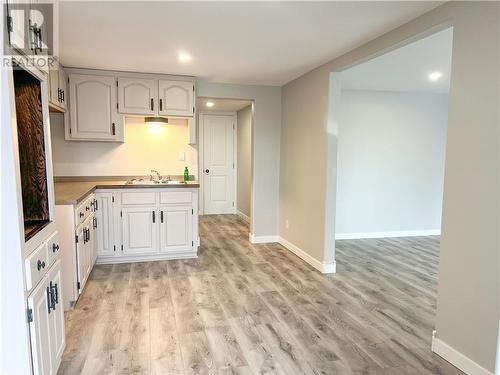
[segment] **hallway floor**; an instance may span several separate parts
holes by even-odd
[[[253,245],[248,242],[248,225],[234,215],[200,216],[201,245],[198,259],[95,266],[85,289],[74,310],[66,313],[66,347],[59,374],[377,374],[384,375],[463,374],[458,370],[432,353],[430,347],[435,314],[439,237],[429,237],[344,241],[337,241],[337,274],[325,277],[278,244]]]

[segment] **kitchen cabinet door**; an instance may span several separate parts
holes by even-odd
[[[50,104],[55,105],[59,107],[61,104],[60,100],[61,100],[60,92],[59,79],[59,71],[57,62],[54,62],[54,66],[49,70],[49,74],[50,94],[49,98],[50,100]]]
[[[88,257],[86,253],[87,248],[86,243],[86,234],[85,225],[81,225],[77,231],[78,241],[76,245],[77,255],[77,270],[78,276],[77,274],[78,286],[78,293],[81,294],[87,280],[88,272],[87,274],[88,267],[87,262],[88,264]]]
[[[58,110],[64,112],[67,108],[68,93],[67,92],[67,77],[61,65],[54,60],[54,65],[49,71],[50,95],[49,94],[50,104]]]
[[[193,220],[192,206],[164,206],[160,208],[160,230],[161,252],[169,252],[188,251],[193,248],[192,226]]]
[[[52,350],[50,326],[50,316],[53,311],[51,311],[50,298],[50,289],[47,281],[45,278],[32,293],[28,298],[28,308],[31,309],[32,318],[29,324],[31,345],[34,375],[50,375],[51,371],[51,362]]]
[[[123,117],[116,111],[117,99],[116,78],[107,76],[98,76],[78,74],[70,74],[69,78],[70,94],[70,117],[69,140],[76,140],[123,141]]]
[[[96,215],[97,223],[97,256],[110,256],[114,255],[114,225],[113,220],[114,216],[113,209],[113,193],[96,193],[97,205]]]
[[[138,254],[148,254],[157,253],[158,247],[158,222],[157,213],[154,206],[145,206],[141,207],[124,207],[122,210],[122,226],[123,248],[123,254],[127,255]]]
[[[58,74],[58,82],[60,93],[60,107],[66,110],[67,108],[68,95],[67,88],[67,76],[65,72],[61,66],[59,64],[59,68],[57,72]]]
[[[93,264],[92,257],[93,259],[92,238],[92,220],[93,218],[94,217],[90,216],[86,219],[84,227],[85,226],[84,230],[86,231],[85,251],[86,259],[86,277],[88,278],[92,269]]]
[[[5,7],[6,14],[4,14],[6,24],[10,23],[8,31],[8,38],[9,46],[26,55],[31,55],[33,52],[31,48],[32,47],[31,42],[33,40],[33,36],[31,30],[28,37],[26,34],[30,20],[30,2],[18,2],[9,0],[5,2]]]
[[[144,115],[151,115],[155,114],[157,103],[157,99],[155,93],[155,80],[151,79],[131,78],[118,78],[118,110],[120,113]]]
[[[56,375],[63,354],[65,343],[64,318],[62,299],[61,292],[62,288],[61,279],[62,281],[61,272],[61,262],[59,259],[50,270],[48,276],[48,285],[52,295],[52,306],[51,313],[49,315],[49,328],[51,347],[51,373]]]
[[[96,261],[97,255],[97,218],[95,214],[91,216],[90,237],[89,245],[91,249],[91,269],[92,269]]]
[[[170,116],[190,117],[194,115],[194,83],[190,81],[158,80],[159,115]]]

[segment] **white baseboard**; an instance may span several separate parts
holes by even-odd
[[[335,236],[336,240],[357,239],[382,238],[399,237],[427,236],[438,235],[442,234],[440,229],[435,229],[433,230],[407,231],[380,232],[351,233],[336,233]]]
[[[279,243],[316,269],[322,273],[326,274],[329,273],[336,273],[336,262],[334,261],[331,263],[321,262],[311,256],[303,250],[298,247],[285,239],[279,236]]]
[[[246,215],[240,211],[237,211],[237,215],[241,218],[248,223],[250,223],[250,217]]]
[[[443,341],[436,337],[436,331],[434,331],[432,337],[432,351],[465,373],[469,375],[494,375],[493,373],[487,370],[450,346]]]
[[[252,233],[249,233],[249,241],[254,244],[269,243],[273,243],[278,242],[279,237],[274,235],[266,236],[256,236]]]
[[[128,263],[145,262],[166,260],[187,259],[196,258],[198,257],[197,250],[192,251],[182,251],[163,254],[159,254],[136,256],[122,256],[118,257],[112,256],[98,256],[95,264],[111,264]]]

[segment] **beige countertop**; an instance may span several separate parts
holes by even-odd
[[[55,189],[55,205],[75,205],[79,203],[83,200],[90,194],[97,189],[120,189],[167,188],[199,188],[199,183],[196,181],[190,181],[186,183],[172,184],[156,184],[152,185],[130,184],[126,184],[128,178],[118,179],[102,177],[94,179],[84,178],[76,178],[72,180],[66,177],[61,179],[56,176],[54,185]]]

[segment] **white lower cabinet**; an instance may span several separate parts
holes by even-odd
[[[49,272],[48,277],[49,289],[52,294],[52,310],[49,314],[49,333],[51,341],[51,361],[54,365],[52,373],[55,374],[60,364],[65,345],[64,316],[63,307],[61,303],[62,283],[61,285],[62,279],[60,261],[58,261]]]
[[[67,310],[77,301],[85,286],[88,278],[96,261],[98,240],[97,235],[97,230],[101,213],[99,212],[100,204],[96,199],[95,194],[91,194],[75,206],[72,204],[56,205],[56,227],[58,228],[60,245],[65,250],[61,252],[62,267],[63,301],[64,309]]]
[[[110,192],[105,190],[96,192],[96,198],[101,206],[97,218],[101,220],[97,228],[98,247],[97,245],[98,263],[112,263],[196,257],[198,244],[198,218],[197,211],[198,193],[196,188],[143,188],[139,189],[120,189]]]
[[[33,369],[34,375],[56,375],[60,364],[65,345],[64,320],[63,307],[61,302],[62,294],[61,262],[57,257],[48,270],[29,294],[27,299],[28,313]],[[49,242],[46,246],[52,246]]]
[[[154,254],[158,250],[157,232],[158,226],[157,224],[156,211],[154,206],[147,206],[143,207],[123,207],[121,212],[122,226],[123,254],[129,255],[140,254]]]
[[[96,250],[98,255],[105,256],[112,256],[115,250],[114,239],[113,204],[114,202],[113,193],[105,192],[96,194],[97,209],[96,214],[96,219],[98,224],[99,230],[96,231],[96,238],[97,242]]]
[[[81,293],[86,283],[88,274],[88,261],[86,241],[86,231],[83,225],[77,230],[76,235],[77,241],[76,248],[77,270],[77,285],[78,293]]]
[[[95,214],[93,213],[78,227],[77,232],[76,244],[77,254],[77,265],[78,277],[77,286],[79,294],[81,294],[85,286],[96,259],[95,238],[94,240],[95,230]]]
[[[28,303],[30,326],[30,335],[32,351],[33,369],[35,374],[43,375],[51,373],[51,348],[49,316],[49,309],[51,309],[48,283],[44,279],[37,287],[28,298]]]
[[[188,251],[193,248],[194,244],[193,240],[192,231],[193,222],[192,217],[193,215],[191,206],[160,206],[160,251],[165,253],[174,252]]]

